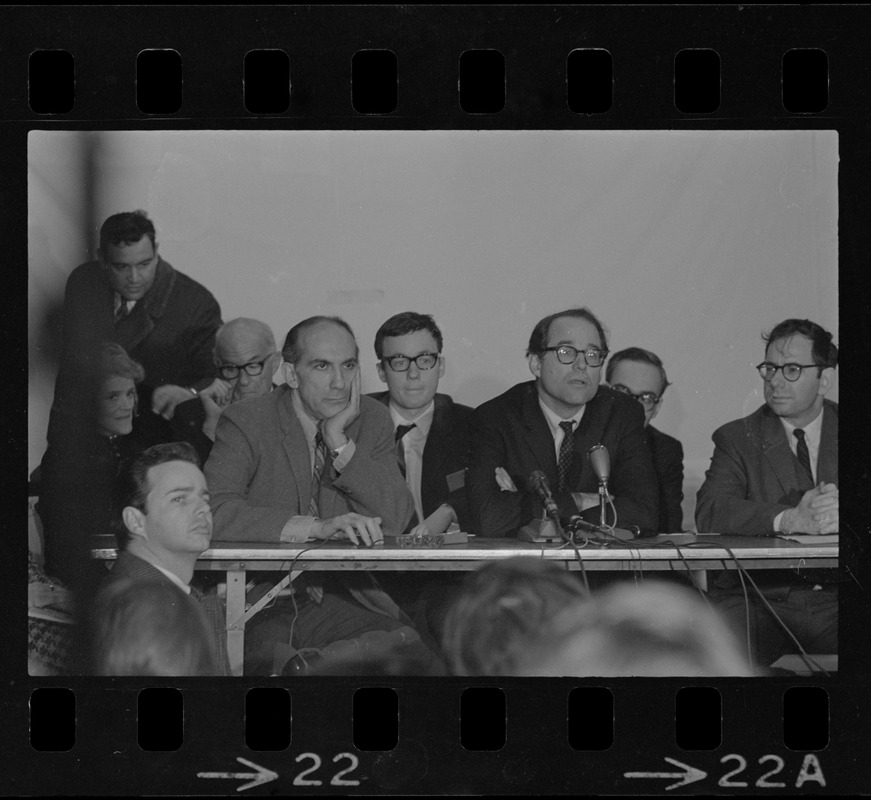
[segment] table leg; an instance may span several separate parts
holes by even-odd
[[[245,585],[245,570],[227,570],[227,579],[226,611],[227,633],[227,645],[228,657],[232,676],[243,676],[244,643]]]

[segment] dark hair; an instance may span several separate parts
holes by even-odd
[[[116,246],[133,244],[141,240],[143,236],[147,235],[154,246],[156,237],[154,225],[144,210],[137,210],[132,212],[124,212],[113,215],[107,218],[101,227],[99,245],[101,254],[105,255],[107,246],[111,244]]]
[[[317,315],[306,319],[291,328],[286,337],[282,349],[282,357],[285,362],[295,364],[299,361],[302,355],[299,346],[299,338],[306,330],[320,323],[328,322],[333,323],[345,329],[355,341],[356,347],[356,340],[353,331],[347,322],[336,316]]]
[[[838,348],[832,343],[832,334],[828,332],[819,325],[807,319],[798,319],[792,318],[784,321],[775,326],[768,335],[763,334],[762,338],[765,344],[766,350],[771,343],[797,335],[803,336],[812,341],[812,356],[815,364],[821,368],[836,367],[838,362]]]
[[[650,351],[639,347],[630,347],[615,353],[611,355],[606,367],[605,379],[610,384],[613,371],[616,365],[622,361],[630,361],[646,363],[659,369],[662,381],[662,387],[659,393],[660,398],[663,395],[666,389],[670,384],[667,378],[665,369],[661,360],[657,355]]]
[[[402,336],[425,330],[431,333],[436,342],[438,352],[441,353],[443,346],[443,336],[433,317],[430,315],[409,311],[396,314],[383,323],[376,333],[374,345],[376,356],[379,361],[383,358],[383,341],[385,337],[395,337]]]
[[[204,610],[197,601],[166,580],[139,582],[126,578],[111,582],[97,598],[94,620],[93,663],[95,674],[105,676],[207,676],[219,674],[213,655],[215,651],[213,637]]]
[[[193,446],[186,442],[174,442],[154,445],[129,459],[122,466],[116,484],[113,520],[119,550],[124,550],[130,536],[122,517],[124,508],[129,506],[145,512],[147,496],[150,490],[148,471],[153,467],[173,461],[187,461],[201,469],[201,462]]]
[[[512,674],[520,664],[534,657],[537,642],[544,634],[548,623],[555,613],[569,605],[584,602],[588,595],[576,576],[547,561],[522,557],[515,557],[488,564],[466,577],[446,616],[442,638],[443,651],[452,674],[501,676]]]
[[[605,328],[595,315],[586,307],[573,308],[550,315],[539,321],[531,333],[526,355],[543,355],[546,347],[551,325],[556,319],[563,317],[571,317],[584,319],[594,325],[599,335],[602,349],[607,351],[608,347]]]

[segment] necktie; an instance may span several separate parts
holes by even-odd
[[[558,467],[558,491],[565,491],[567,477],[573,461],[573,444],[572,431],[574,426],[574,422],[570,420],[561,422],[560,426],[564,432],[564,436],[559,450]]]
[[[397,460],[402,476],[406,478],[406,466],[404,446],[402,441],[404,436],[417,425],[413,424],[401,425],[397,426],[395,433],[395,448]]]
[[[114,317],[114,321],[116,324],[128,316],[130,312],[126,301],[122,298],[119,307],[115,310]]]
[[[314,460],[311,487],[311,493],[309,511],[309,516],[319,517],[319,493],[322,481],[323,473],[326,461],[326,445],[319,426],[315,439]]]
[[[805,436],[805,431],[802,429],[796,429],[792,432],[797,441],[797,455],[799,462],[806,474],[810,483],[813,484],[813,475],[810,462],[810,458]]]

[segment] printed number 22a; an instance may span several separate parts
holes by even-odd
[[[808,753],[805,757],[794,787],[799,788],[807,781],[813,781],[824,787],[826,785],[819,762],[816,756]],[[783,788],[787,785],[782,782],[768,780],[783,770],[785,763],[778,755],[767,754],[758,759],[758,765],[763,765],[767,762],[772,762],[775,766],[756,780],[755,786],[761,788]],[[719,786],[729,788],[743,788],[748,786],[747,781],[734,781],[729,779],[742,773],[747,767],[747,761],[741,756],[737,754],[728,754],[720,760],[724,764],[728,761],[735,761],[738,766],[722,776],[718,782]]]

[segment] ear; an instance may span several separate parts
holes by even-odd
[[[159,255],[158,254],[158,250],[159,244],[155,241],[153,244],[153,251],[155,256]]]
[[[299,381],[293,364],[286,362],[282,362],[282,374],[287,384],[292,388],[299,388]]]
[[[275,374],[279,369],[281,365],[281,354],[277,352],[272,354],[268,357],[264,368],[269,372],[271,378],[274,378]]]
[[[147,538],[145,530],[145,515],[139,510],[131,506],[126,506],[122,512],[122,519],[125,526],[131,535]]]
[[[439,371],[438,376],[439,374],[439,379],[443,378],[445,373],[445,359],[439,354],[439,368],[438,366]]]
[[[387,380],[385,371],[381,361],[378,361],[376,365],[377,372],[381,382],[386,384]]]
[[[540,378],[541,374],[541,363],[540,356],[532,353],[528,355],[528,364],[530,371],[535,378]]]
[[[822,370],[820,378],[820,383],[818,393],[821,397],[827,394],[834,384],[835,380],[835,369],[831,367],[827,367]]]
[[[653,410],[650,414],[647,424],[649,424],[657,415],[661,407],[662,403],[662,398],[656,403]]]

